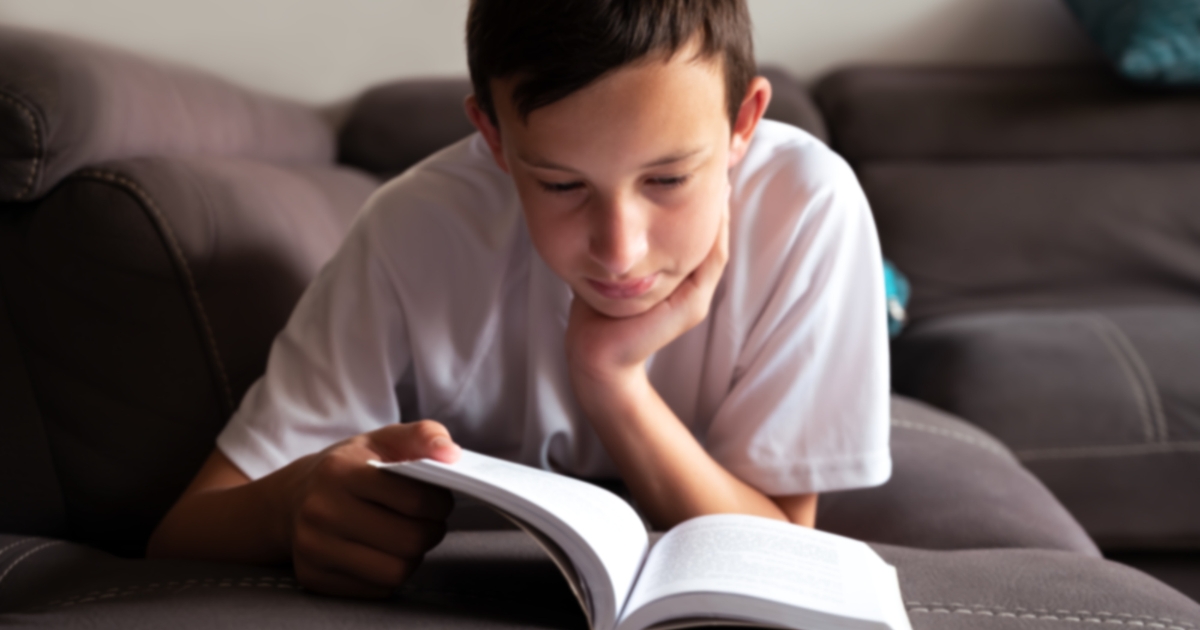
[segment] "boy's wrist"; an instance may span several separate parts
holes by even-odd
[[[594,420],[629,417],[630,411],[639,408],[647,396],[652,395],[655,391],[648,378],[644,364],[605,370],[572,370],[572,385],[576,396],[586,416]]]

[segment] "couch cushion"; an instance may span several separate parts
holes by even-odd
[[[930,549],[1029,548],[1055,549],[1099,557],[1099,551],[1080,526],[1045,487],[1025,469],[1000,441],[970,424],[911,399],[894,395],[891,402],[893,475],[881,487],[823,494],[819,502],[817,528],[868,541]]]
[[[0,584],[0,624],[7,628],[89,628],[169,627],[181,630],[204,628],[385,628],[410,627],[449,628],[587,628],[587,624],[563,577],[531,538],[521,532],[451,532],[398,594],[388,601],[370,602],[316,596],[300,590],[287,573],[274,569],[192,562],[124,560],[65,542],[0,536],[0,571],[8,576]],[[1193,630],[1200,625],[1200,605],[1145,574],[1112,562],[1065,552],[1007,549],[936,552],[875,544],[880,555],[895,566],[914,630],[953,630],[975,628],[1058,630],[1070,625],[1097,624],[1159,630]]]
[[[911,327],[894,343],[894,387],[900,392],[925,400],[970,420],[1006,443],[1029,469],[1045,482],[1103,548],[1200,548],[1200,506],[1192,480],[1200,478],[1200,334],[1200,307],[1153,307],[1149,306],[1065,311],[1016,311],[935,318]]]
[[[913,290],[909,313],[913,321],[936,315],[1007,308],[1050,307],[1066,308],[1119,304],[1200,304],[1200,173],[1200,159],[1173,161],[1074,160],[1009,162],[983,161],[871,161],[859,165],[857,171],[877,221],[884,253],[910,278]]]
[[[402,80],[377,86],[364,93],[350,106],[338,136],[338,161],[370,172],[381,178],[391,178],[438,150],[474,132],[474,128],[464,112],[464,101],[472,92],[470,81],[465,78]],[[782,69],[768,66],[760,70],[774,85],[774,98],[765,116],[805,129],[822,140],[826,139],[824,123],[819,112],[803,86]]]
[[[401,80],[377,86],[364,93],[352,104],[338,134],[338,162],[369,171],[381,178],[391,178],[438,150],[474,132],[474,128],[464,112],[464,99],[473,92],[470,82],[466,77],[417,80]]]
[[[264,368],[269,345],[304,289],[333,251],[376,182],[357,173],[328,166],[284,167],[243,160],[157,158],[108,163],[76,173],[37,205],[0,213],[0,281],[40,410],[64,498],[70,537],[123,553],[140,554],[146,537],[213,447],[213,440],[243,393]],[[5,444],[0,450],[29,448],[27,444]],[[0,510],[21,510],[24,506],[5,504]],[[0,463],[12,458],[0,451]]]
[[[852,162],[875,160],[1019,159],[1076,157],[1138,159],[1142,158],[1200,158],[1200,92],[1172,94],[1132,88],[1104,67],[1044,68],[856,68],[834,73],[816,85],[816,97],[829,127],[834,147]]]
[[[333,158],[332,130],[315,112],[303,106],[251,92],[202,73],[150,61],[123,52],[61,36],[0,26],[0,202],[36,199],[77,168],[103,161],[141,156],[179,156],[196,155],[237,156],[292,163],[322,163]]]

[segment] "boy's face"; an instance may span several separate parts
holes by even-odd
[[[498,130],[470,99],[467,109],[489,143],[498,164],[512,176],[521,199],[531,239],[546,264],[594,309],[613,318],[640,315],[670,295],[712,250],[729,203],[729,169],[741,159],[770,93],[759,78],[751,88],[766,92],[731,129],[725,98],[725,82],[719,61],[699,59],[687,47],[668,59],[651,59],[616,70],[566,98],[534,111],[523,122],[510,99],[513,80],[492,81]]]

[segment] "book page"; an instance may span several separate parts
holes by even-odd
[[[615,626],[616,617],[631,589],[648,545],[648,535],[640,518],[624,500],[612,493],[589,483],[554,473],[464,450],[460,460],[452,465],[429,460],[394,463],[372,463],[379,468],[465,493],[493,505],[543,534],[555,543],[571,561],[586,590],[584,606],[596,630],[609,630]]]
[[[651,549],[619,624],[625,629],[657,624],[676,616],[699,617],[710,616],[789,627],[824,619],[829,627],[885,627],[888,615],[882,607],[879,590],[886,583],[879,579],[879,573],[889,568],[868,546],[858,541],[770,519],[740,515],[714,515],[692,519],[671,530]],[[708,611],[697,607],[712,605]]]

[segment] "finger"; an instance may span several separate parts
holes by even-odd
[[[401,585],[419,563],[420,557],[400,557],[391,555],[355,542],[308,529],[299,531],[294,544],[293,558],[298,578],[303,579],[306,587],[311,584],[314,590],[351,586],[356,586],[366,592],[360,596],[384,596]]]
[[[397,513],[383,506],[349,495],[342,495],[328,500],[328,506],[319,510],[306,510],[303,514],[304,524],[398,557],[416,557],[422,555],[435,546],[443,539],[446,529],[444,520],[416,518]]]
[[[446,463],[455,463],[462,451],[453,441],[445,426],[433,420],[422,420],[415,422],[394,424],[366,434],[369,449],[379,454],[383,461],[405,461],[424,458],[430,458]]]
[[[448,490],[419,481],[389,473],[364,464],[347,477],[343,487],[347,492],[361,500],[375,503],[397,514],[425,520],[444,520],[454,507],[453,496]]]
[[[667,300],[672,311],[677,313],[686,320],[694,324],[706,315],[713,295],[724,271],[728,258],[729,242],[730,216],[728,208],[722,215],[716,239],[708,254],[698,267],[681,283]]]
[[[703,287],[710,286],[714,288],[722,273],[728,259],[730,222],[730,213],[728,208],[722,215],[717,237],[711,250],[693,274],[696,284]]]

